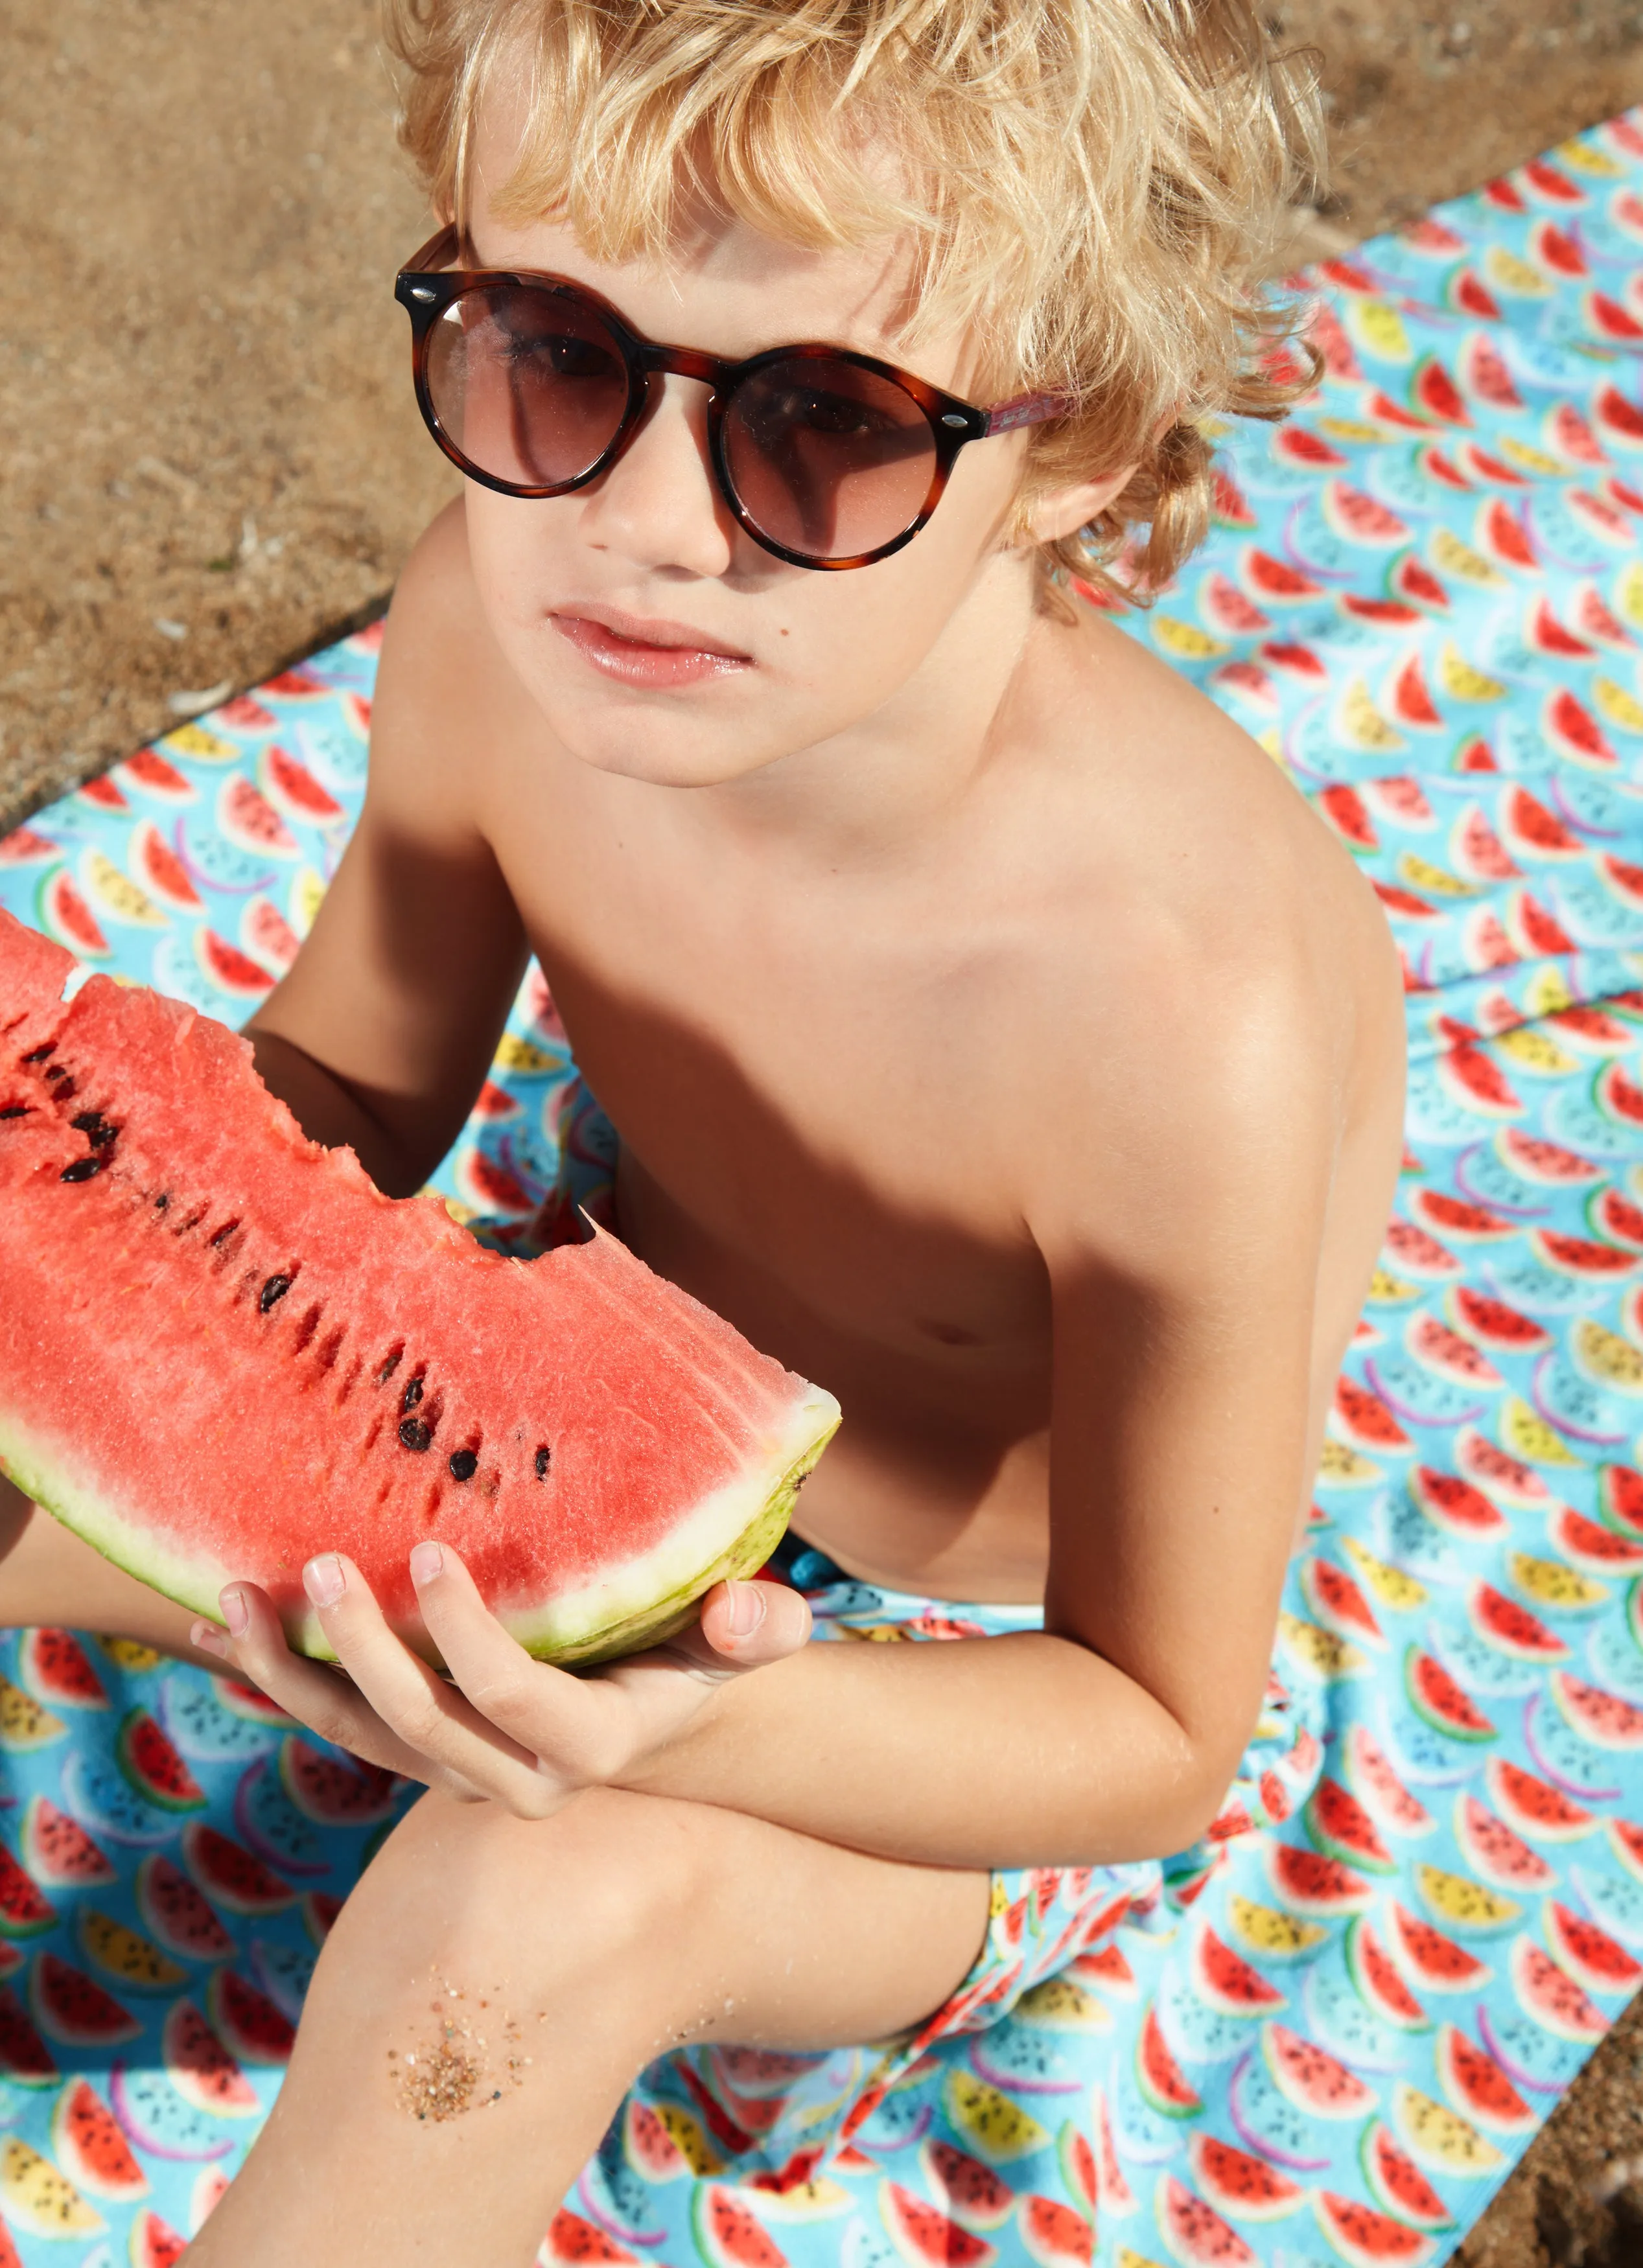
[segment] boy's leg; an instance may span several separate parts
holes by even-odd
[[[129,1637],[220,1673],[222,1662],[195,1650],[188,1641],[194,1614],[117,1568],[0,1476],[0,1628],[65,1624]]]
[[[337,1923],[318,1965],[286,2083],[262,2137],[188,2256],[203,2268],[358,2268],[363,2262],[438,2261],[441,2268],[527,2268],[553,2213],[637,2073],[659,2053],[690,2036],[799,2051],[870,2040],[914,2024],[946,1999],[976,1959],[986,1926],[989,1877],[873,1859],[740,1814],[666,1799],[600,1789],[541,1823],[429,1794],[373,1860]],[[444,2119],[416,2115],[467,2099],[473,2106]]]

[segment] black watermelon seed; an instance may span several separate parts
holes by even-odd
[[[259,1298],[260,1312],[266,1314],[284,1296],[291,1287],[292,1280],[291,1276],[284,1274],[272,1275],[263,1285]]]
[[[536,1476],[540,1481],[546,1478],[551,1462],[551,1452],[548,1446],[544,1445],[538,1447],[535,1453],[534,1468]]]
[[[385,1385],[391,1378],[402,1359],[404,1350],[402,1344],[389,1351],[377,1374],[377,1383]]]
[[[402,1410],[408,1411],[414,1408],[422,1401],[424,1395],[424,1381],[421,1376],[415,1376],[406,1384],[402,1399]]]
[[[424,1421],[410,1417],[402,1420],[398,1428],[398,1439],[407,1449],[418,1453],[427,1452],[431,1445],[432,1437],[431,1428]]]
[[[20,1058],[26,1064],[33,1064],[46,1061],[55,1051],[55,1042],[47,1042]]]
[[[153,1203],[155,1209],[164,1211],[170,1207],[171,1198],[168,1193],[161,1192],[155,1197]]]
[[[213,1248],[222,1246],[234,1234],[239,1226],[239,1220],[231,1219],[212,1234],[208,1241],[209,1246]]]
[[[70,1122],[72,1129],[85,1133],[94,1149],[107,1148],[115,1141],[119,1130],[109,1123],[96,1109],[78,1113]]]
[[[61,1182],[73,1183],[84,1183],[102,1171],[107,1160],[99,1155],[92,1155],[76,1161],[64,1169],[60,1175]]]
[[[13,1105],[0,1109],[0,1122],[16,1119],[31,1113],[31,1106],[22,1105]]]
[[[478,1461],[476,1452],[465,1448],[453,1453],[448,1461],[449,1469],[453,1479],[459,1482],[466,1482],[472,1478],[477,1469]]]

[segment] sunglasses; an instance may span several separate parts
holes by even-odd
[[[934,513],[959,453],[968,443],[1062,416],[1073,405],[1065,394],[1030,394],[985,410],[873,357],[822,342],[778,346],[739,362],[644,338],[599,294],[565,279],[538,273],[449,268],[461,247],[458,231],[447,226],[399,272],[394,294],[411,319],[416,396],[432,438],[466,475],[502,494],[534,499],[562,496],[590,483],[617,460],[637,433],[656,374],[671,372],[707,384],[709,452],[715,481],[737,522],[765,551],[804,569],[840,570],[866,566],[903,548]]]

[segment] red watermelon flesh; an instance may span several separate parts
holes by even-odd
[[[1355,2268],[1378,2268],[1378,2264],[1392,2264],[1392,2268],[1414,2268],[1433,2257],[1435,2248],[1432,2238],[1359,2203],[1324,2190],[1315,2193],[1315,2208],[1321,2226],[1337,2253]]]
[[[34,1697],[48,1706],[100,1710],[108,1707],[107,1693],[78,1638],[70,1630],[36,1627],[25,1632],[18,1649],[18,1675],[21,1683]]]
[[[1390,1909],[1399,1953],[1424,1987],[1429,1991],[1473,1991],[1487,1980],[1491,1973],[1486,1964],[1395,1901]]]
[[[1546,1928],[1553,1953],[1590,1992],[1632,1993],[1643,1979],[1643,1965],[1603,1930],[1557,1900],[1549,1900],[1545,1911]]]
[[[1094,2231],[1092,2222],[1083,2214],[1060,2202],[1035,2193],[1022,2197],[1018,2210],[1018,2222],[1024,2247],[1039,2268],[1079,2268],[1094,2257]],[[968,2255],[941,2255],[961,2268]]]
[[[65,2087],[55,2109],[52,2122],[52,2149],[59,2167],[79,2188],[93,2195],[127,2200],[145,2195],[150,2185],[115,2119],[89,2081],[79,2078]]]
[[[1164,2240],[1174,2257],[1191,2268],[1256,2268],[1256,2257],[1217,2212],[1174,2176],[1166,2175],[1160,2181],[1154,2209]]]
[[[188,2240],[151,2209],[145,2208],[139,2213],[131,2231],[129,2250],[132,2268],[174,2268],[188,2248]]]
[[[1235,2218],[1259,2220],[1279,2218],[1295,2209],[1305,2199],[1305,2187],[1280,2172],[1266,2160],[1225,2143],[1207,2133],[1194,2134],[1189,2145],[1189,2158],[1195,2178],[1213,2205]]]
[[[880,2213],[907,2256],[917,2261],[931,2261],[933,2268],[984,2268],[998,2256],[984,2236],[974,2236],[937,2208],[896,2182],[886,2182],[880,2193]]]
[[[540,2260],[574,2264],[572,2268],[637,2268],[637,2256],[591,2221],[562,2207],[555,2215],[539,2256]]]
[[[1502,1757],[1491,1757],[1485,1768],[1485,1783],[1498,1808],[1521,1833],[1543,1840],[1570,1840],[1587,1835],[1597,1823],[1597,1815],[1575,1803],[1560,1790]]]
[[[1451,2214],[1433,2185],[1397,2144],[1384,2124],[1378,2120],[1367,2129],[1360,2147],[1360,2159],[1371,2189],[1381,2204],[1396,2215],[1420,2228],[1446,2230],[1454,2225]]]
[[[552,1660],[593,1660],[628,1652],[684,1626],[711,1582],[759,1567],[783,1530],[797,1487],[838,1422],[833,1398],[785,1372],[604,1233],[525,1265],[480,1248],[434,1199],[385,1200],[349,1152],[312,1145],[256,1077],[247,1043],[175,1002],[96,978],[63,1006],[70,960],[0,912],[1,1110],[0,1211],[0,1460],[18,1484],[120,1565],[198,1612],[216,1616],[220,1587],[235,1576],[260,1581],[304,1651],[325,1650],[298,1571],[313,1553],[337,1548],[355,1557],[397,1629],[426,1648],[406,1563],[413,1543],[432,1537],[459,1549],[491,1608],[530,1651]]]
[[[49,1885],[96,1886],[117,1880],[116,1868],[79,1823],[43,1795],[31,1797],[24,1815],[20,1848],[28,1868],[34,1878]]]

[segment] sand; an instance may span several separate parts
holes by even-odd
[[[393,145],[391,89],[377,48],[374,0],[6,0],[0,150],[13,276],[0,347],[0,826],[217,696],[267,674],[383,605],[409,543],[455,482],[422,431],[409,394],[405,318],[391,299],[394,269],[426,233],[425,215]],[[1318,48],[1331,111],[1337,179],[1307,240],[1322,248],[1392,224],[1643,98],[1643,0],[1284,0],[1270,11],[1286,39]],[[1470,2268],[1643,2268],[1643,2012],[1633,2007],[1462,2251]]]

